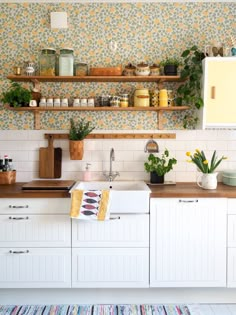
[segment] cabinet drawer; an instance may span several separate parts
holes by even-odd
[[[149,214],[141,215],[132,215],[112,215],[110,220],[97,222],[91,221],[85,221],[73,219],[72,222],[72,246],[75,247],[149,247]]]
[[[0,215],[0,247],[7,247],[11,246],[18,247],[26,246],[31,247],[67,247],[71,246],[71,221],[69,216],[63,215],[20,215],[13,214],[9,215]]]
[[[12,198],[10,199],[6,198],[2,198],[0,206],[0,214],[42,214],[69,214],[70,210],[70,198],[31,198],[33,199],[25,198]]]
[[[72,287],[76,288],[104,288],[102,287],[111,288],[134,287],[149,287],[149,252],[148,248],[88,248],[90,249],[81,248],[79,249],[72,249]]]
[[[228,247],[236,247],[236,215],[228,215]]]
[[[228,201],[228,214],[236,214],[236,198],[229,198]]]
[[[39,248],[35,249],[19,248],[13,248],[9,249],[0,249],[0,288],[71,288],[71,249],[53,249]]]

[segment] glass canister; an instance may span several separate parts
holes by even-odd
[[[55,76],[56,62],[56,50],[52,48],[45,48],[41,50],[40,59],[40,75],[45,76]]]
[[[86,63],[82,63],[76,62],[75,65],[75,76],[84,76],[88,75],[88,65]]]
[[[64,49],[60,49],[59,62],[59,76],[73,76],[74,72],[74,60],[73,49],[71,48],[62,48]]]
[[[134,107],[146,107],[150,106],[150,99],[149,90],[147,89],[136,89],[134,95]]]

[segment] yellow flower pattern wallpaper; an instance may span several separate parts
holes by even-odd
[[[150,64],[158,63],[167,56],[179,58],[184,49],[196,45],[204,51],[204,46],[213,42],[220,42],[227,45],[231,35],[235,36],[236,22],[236,2],[225,3],[215,2],[185,2],[178,3],[160,2],[158,3],[76,3],[0,3],[0,45],[1,49],[0,64],[0,95],[10,87],[10,81],[5,77],[13,72],[13,66],[19,66],[24,69],[25,63],[30,61],[35,63],[37,72],[39,67],[39,57],[41,49],[48,47],[55,48],[58,53],[60,48],[69,47],[74,49],[75,61],[87,63],[89,67],[126,65],[130,63],[136,65],[142,62]],[[129,112],[113,112],[71,111],[52,112],[48,111],[41,114],[41,129],[68,129],[70,118],[84,117],[94,122],[96,129],[107,130],[148,130],[157,128],[157,114],[153,112]],[[64,83],[43,82],[41,86],[41,92],[44,97],[52,97],[67,98],[71,101],[76,97],[93,97],[97,98],[102,95],[119,95],[123,93],[128,93],[132,104],[134,90],[141,87],[152,89],[157,87],[156,83],[93,83],[78,82]],[[2,106],[0,110],[0,129],[34,129],[34,115],[29,112],[17,112],[6,109]],[[185,112],[170,112],[164,114],[163,124],[165,129],[182,129]],[[68,29],[50,29],[50,12],[58,12],[67,12],[68,18]],[[116,51],[110,50],[109,45],[111,41],[118,43]],[[166,84],[167,89],[175,89],[177,84]],[[32,88],[32,83],[20,83],[25,87]],[[187,112],[193,114],[193,109]]]

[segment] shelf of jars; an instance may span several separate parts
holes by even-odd
[[[7,79],[14,81],[18,81],[31,82],[35,83],[35,81],[42,82],[161,82],[180,82],[181,80],[180,76],[144,76],[89,76],[91,75],[83,76],[38,76],[16,75],[9,75],[8,74]]]
[[[29,111],[33,113],[34,113],[34,125],[35,129],[39,130],[40,128],[40,114],[41,112],[50,111],[112,111],[116,112],[123,111],[152,111],[157,112],[158,119],[157,128],[160,130],[164,129],[163,128],[163,113],[167,111],[184,111],[190,109],[190,107],[188,106],[180,106],[158,107],[82,107],[84,106],[78,107],[24,107],[16,107],[5,106],[7,109],[15,111]]]

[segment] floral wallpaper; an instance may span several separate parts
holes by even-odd
[[[76,61],[88,63],[89,67],[94,66],[113,66],[121,64],[125,66],[130,62],[134,64],[146,62],[150,65],[158,63],[167,56],[179,58],[183,50],[195,44],[204,50],[204,46],[214,41],[221,42],[227,44],[231,35],[235,35],[236,23],[236,3],[207,3],[201,2],[189,3],[158,3],[64,3],[0,3],[0,45],[1,49],[0,64],[0,94],[8,89],[10,83],[6,76],[12,73],[14,65],[24,67],[24,62],[31,61],[38,65],[40,50],[46,47],[52,47],[58,50],[62,47],[73,47]],[[41,129],[69,129],[69,117],[84,117],[93,121],[97,129],[109,130],[116,129],[155,129],[157,125],[157,114],[153,112],[70,112],[42,112],[41,117]],[[72,100],[75,96],[80,97],[98,97],[103,94],[118,95],[122,93],[129,93],[131,104],[134,90],[138,87],[143,87],[151,89],[156,88],[156,83],[41,83],[41,94],[46,97],[67,97]],[[16,112],[0,108],[0,129],[34,129],[34,115],[29,112]],[[187,112],[172,112],[164,115],[164,129],[183,129],[183,118]],[[54,11],[67,11],[69,28],[65,29],[50,29],[50,13]],[[118,50],[113,51],[108,48],[111,41],[116,41]],[[23,86],[32,88],[31,84],[22,82]],[[192,115],[195,110],[191,109],[188,113]],[[170,85],[173,90],[176,85]]]

